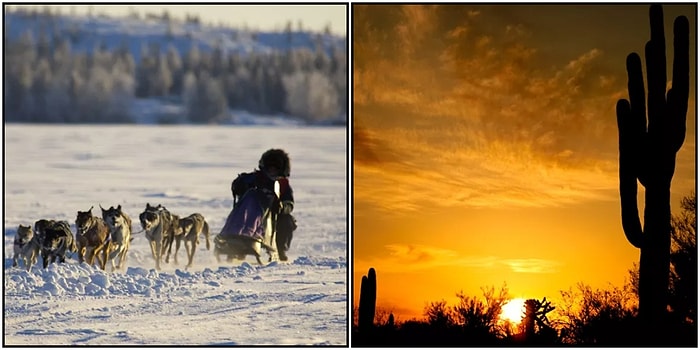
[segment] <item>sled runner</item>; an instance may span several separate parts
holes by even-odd
[[[279,206],[279,183],[275,181],[275,192],[259,188],[252,188],[248,189],[230,213],[222,230],[214,239],[215,245],[214,253],[218,261],[220,261],[220,255],[227,255],[227,262],[236,259],[243,260],[248,255],[254,255],[258,263],[262,265],[261,256],[264,248],[269,256],[269,261],[278,260],[275,245],[275,229],[276,215],[273,209]]]

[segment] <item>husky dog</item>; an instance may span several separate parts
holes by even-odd
[[[57,261],[64,264],[67,252],[76,252],[77,249],[75,241],[68,222],[64,221],[54,221],[53,224],[44,228],[44,234],[41,251],[42,250],[43,267],[47,268],[49,264]]]
[[[187,268],[192,266],[193,258],[196,248],[199,243],[199,235],[203,233],[205,237],[207,250],[210,250],[209,231],[209,225],[200,213],[193,213],[187,217],[180,219],[179,224],[180,231],[185,240],[185,247],[188,257],[188,261]],[[179,238],[175,253],[175,258],[176,258],[179,245]]]
[[[14,240],[13,249],[14,253],[13,258],[13,262],[12,266],[14,267],[18,266],[17,260],[23,257],[23,250],[30,242],[35,236],[32,230],[31,226],[24,226],[20,224],[17,229],[17,233]]]
[[[173,215],[164,207],[160,205],[154,207],[147,203],[146,208],[139,216],[140,222],[150,246],[157,270],[160,270],[160,263],[167,247],[168,247],[168,242],[172,243],[172,227]],[[167,256],[166,261],[167,264]]]
[[[40,219],[35,222],[34,227],[34,232],[39,238],[40,242],[43,242],[43,239],[45,235],[45,229],[48,227],[52,226],[57,222],[54,220]]]
[[[112,270],[121,269],[126,260],[127,253],[130,246],[131,239],[131,230],[132,222],[130,218],[122,209],[121,204],[115,209],[112,205],[109,209],[105,209],[100,206],[102,213],[102,217],[109,229],[109,235],[106,255],[108,260],[110,260],[112,265]],[[119,257],[119,263],[115,266],[115,260]]]
[[[100,268],[105,271],[107,256],[107,248],[109,233],[109,228],[103,219],[92,215],[93,206],[87,211],[77,211],[76,224],[76,239],[78,247],[78,254],[79,262],[87,261],[88,265],[93,265],[95,257],[97,257]]]
[[[32,239],[23,247],[22,251],[22,255],[24,259],[24,263],[27,271],[29,271],[32,266],[37,263],[38,258],[41,253],[42,242],[40,240],[38,235],[34,235]]]

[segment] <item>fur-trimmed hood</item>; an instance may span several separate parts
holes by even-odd
[[[283,176],[289,177],[291,168],[290,160],[288,154],[284,150],[280,149],[270,149],[263,153],[259,161],[258,169],[265,171],[267,165],[273,165],[278,168]]]

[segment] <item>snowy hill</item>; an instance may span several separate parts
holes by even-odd
[[[126,45],[136,61],[140,61],[142,48],[157,45],[164,51],[170,44],[183,54],[194,46],[203,52],[210,52],[218,46],[224,54],[235,53],[243,54],[256,53],[267,53],[302,48],[314,51],[319,43],[328,53],[333,47],[346,50],[346,38],[334,35],[305,32],[255,32],[239,28],[217,27],[185,22],[172,19],[168,22],[159,19],[145,18],[95,16],[90,17],[65,15],[46,17],[28,16],[14,11],[5,13],[5,36],[10,39],[18,39],[23,33],[31,32],[34,38],[39,38],[44,33],[49,41],[53,35],[71,37],[71,47],[73,51],[90,53],[96,48],[101,46],[111,51]]]

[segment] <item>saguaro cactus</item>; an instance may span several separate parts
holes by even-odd
[[[376,302],[376,292],[377,288],[376,281],[376,273],[374,268],[370,268],[367,276],[363,276],[361,282],[358,323],[359,331],[365,333],[372,329],[375,314]]]
[[[651,39],[646,43],[645,54],[647,63],[648,113],[645,109],[645,91],[640,57],[634,52],[627,56],[629,101],[623,99],[617,102],[617,119],[619,134],[619,172],[622,226],[628,241],[640,250],[639,305],[640,317],[648,324],[662,321],[666,309],[669,277],[671,220],[670,201],[670,187],[675,168],[676,153],[684,143],[689,90],[689,25],[687,17],[681,16],[674,21],[674,49],[672,86],[665,97],[667,80],[663,12],[660,5],[651,5],[650,12]],[[637,205],[637,179],[645,188],[644,228],[640,222]]]

